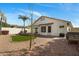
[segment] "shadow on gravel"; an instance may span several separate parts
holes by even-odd
[[[53,43],[53,41],[49,42],[44,46],[43,45],[39,46],[36,46],[32,51],[30,54],[30,55],[35,56],[33,55],[38,56],[78,56],[79,54],[79,53],[76,48],[77,48],[77,45],[69,44],[68,44],[67,40],[63,39],[59,40],[57,39],[56,41],[55,39]]]
[[[18,51],[14,51],[3,53],[1,53],[1,55],[8,56],[78,56],[79,55],[79,51],[77,49],[78,46],[77,45],[69,44],[68,44],[67,40],[63,39],[54,39],[56,40],[52,40],[51,42],[46,43],[46,45],[35,46],[35,48],[30,51],[26,50],[28,49],[23,49]]]

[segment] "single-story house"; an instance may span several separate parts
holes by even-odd
[[[60,36],[61,34],[66,35],[67,32],[70,32],[72,27],[73,27],[71,22],[69,21],[58,19],[45,16],[42,16],[38,18],[33,24],[33,33],[36,34],[42,35],[53,36]]]

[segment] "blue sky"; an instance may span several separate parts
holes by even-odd
[[[72,22],[73,26],[78,27],[79,27],[79,4],[75,3],[71,4],[73,3],[53,3],[45,4],[47,3],[43,4],[39,4],[37,3],[38,4],[31,3],[33,4],[29,3],[0,3],[0,10],[6,15],[7,19],[7,23],[11,24],[22,25],[22,23],[23,25],[22,20],[18,19],[18,15],[25,15],[29,17],[30,16],[30,12],[29,8],[31,7],[33,11],[33,19],[35,20],[39,18],[41,16],[45,16],[52,17],[65,20],[70,21]],[[30,22],[28,19],[26,22],[26,26],[30,24]]]

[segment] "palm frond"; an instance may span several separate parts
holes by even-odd
[[[17,18],[24,20],[24,21],[30,18],[28,17],[23,15],[19,15],[19,17]]]

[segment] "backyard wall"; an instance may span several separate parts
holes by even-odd
[[[79,32],[79,28],[73,28],[72,27],[71,32]]]
[[[9,32],[9,34],[18,34],[21,30],[22,32],[22,28],[15,28],[3,27],[2,30],[8,30]],[[30,29],[27,29],[26,27],[27,33],[30,33]]]
[[[70,41],[79,41],[79,32],[68,32],[66,36],[67,40]]]

